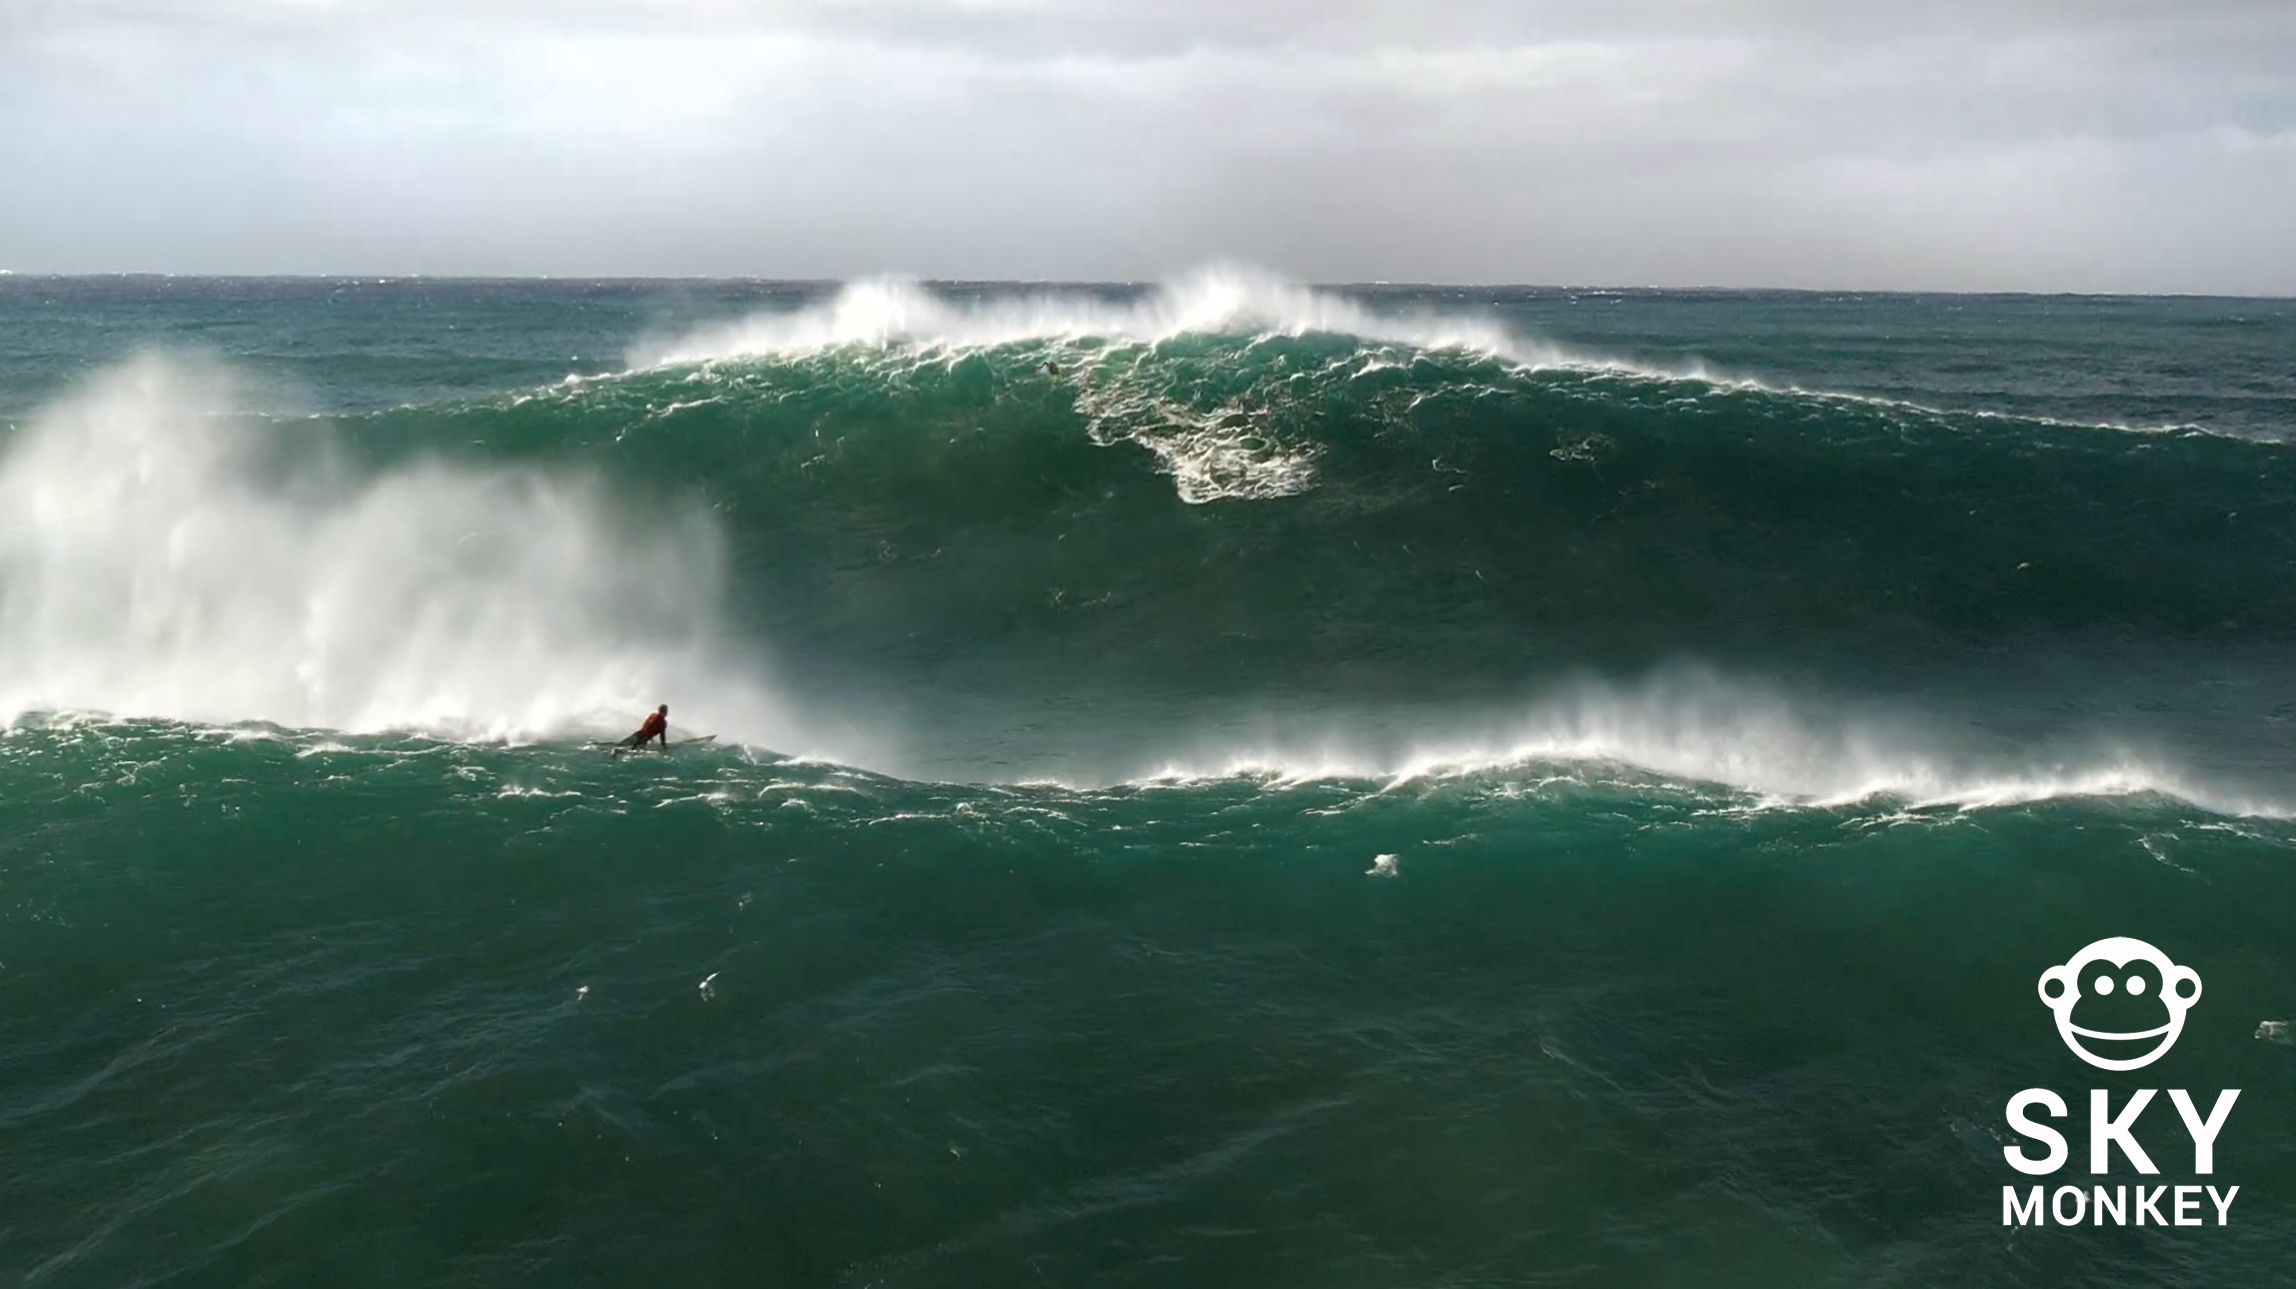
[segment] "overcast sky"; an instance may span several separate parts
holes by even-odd
[[[1433,0],[0,0],[0,268],[41,272],[859,275],[1137,280],[1235,260],[1308,280],[2296,293],[2296,4],[2286,0],[1748,0]]]

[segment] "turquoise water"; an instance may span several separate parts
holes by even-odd
[[[2251,1285],[2296,1283],[2296,807],[2294,308],[2285,302],[1298,289],[1237,274],[1144,288],[0,280],[0,764],[0,1276],[25,1284]],[[2077,1061],[2035,991],[2039,974],[2106,936],[2139,936],[2206,980],[2172,1051],[2138,1072]],[[2004,1226],[2002,1192],[2032,1186],[2239,1185],[2224,1225]],[[2134,1129],[2160,1173],[2088,1173],[2087,1091],[2240,1089],[2204,1177],[2165,1090]],[[2065,1098],[2072,1162],[2047,1178],[2012,1170],[2008,1099],[2038,1086]],[[592,748],[659,702],[716,745],[615,761]]]

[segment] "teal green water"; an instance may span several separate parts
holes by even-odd
[[[0,697],[17,715],[0,740],[0,1274],[23,1284],[2262,1285],[2296,1283],[2296,681],[2289,672],[2294,312],[2285,303],[1390,292],[1314,296],[1252,283],[1063,294],[749,285],[10,282],[0,283]],[[2206,980],[2171,1051],[2137,1072],[2082,1064],[2035,992],[2039,974],[2108,935],[2144,938]],[[2239,1185],[2222,1226],[2003,1225],[2003,1187]],[[2088,1089],[2241,1089],[2204,1177],[2164,1091],[2134,1128],[2160,1173],[2086,1169]],[[2037,1086],[2065,1097],[2072,1161],[2047,1178],[2012,1170],[2008,1098]],[[719,744],[617,761],[588,746],[658,701]]]

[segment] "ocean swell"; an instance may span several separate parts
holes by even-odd
[[[1244,273],[1210,273],[1150,291],[949,293],[891,281],[855,284],[816,304],[635,347],[627,372],[328,421],[250,416],[222,367],[148,356],[99,376],[25,426],[0,463],[0,707],[521,739],[612,730],[662,700],[692,729],[913,775],[1111,781],[1244,773],[1404,780],[1608,762],[1782,802],[2002,803],[2056,795],[2161,793],[2233,813],[2278,813],[2293,757],[2269,724],[2296,696],[2265,660],[2296,634],[2296,593],[2276,552],[2296,541],[2296,473],[2278,445],[2193,434],[2134,435],[2048,420],[1788,390],[1578,357],[1475,314],[1389,309]]]

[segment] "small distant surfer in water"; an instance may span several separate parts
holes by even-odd
[[[659,740],[662,751],[667,752],[667,704],[662,704],[653,714],[649,715],[639,729],[621,743],[621,750],[642,750],[649,741]]]

